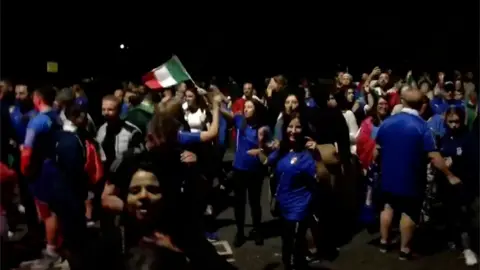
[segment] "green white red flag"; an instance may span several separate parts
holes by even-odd
[[[160,89],[170,87],[178,84],[184,81],[191,80],[190,76],[180,61],[178,57],[174,55],[172,58],[160,66],[152,70],[142,77],[144,84],[151,89]]]

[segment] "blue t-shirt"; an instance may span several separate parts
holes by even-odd
[[[428,120],[427,124],[435,136],[443,137],[446,131],[446,127],[444,119],[442,115],[440,114],[435,114]]]
[[[306,105],[306,106],[310,108],[314,108],[318,106],[317,105],[315,101],[312,97],[305,99]]]
[[[453,107],[465,110],[465,102],[462,100],[453,100],[455,99],[449,100],[445,100],[444,98],[438,97],[434,97],[430,102],[431,109],[432,109],[435,114],[442,114],[446,112],[450,107]]]
[[[23,143],[25,147],[29,147],[33,148],[37,138],[50,132],[51,128],[61,128],[62,124],[57,112],[50,110],[51,111],[43,112],[39,113],[29,121],[27,125],[25,139]],[[33,149],[34,152],[37,149]]]
[[[426,178],[427,152],[436,151],[435,141],[432,133],[427,124],[420,116],[402,111],[401,113],[392,116],[387,119],[380,125],[376,139],[381,148],[381,189],[383,191],[402,196],[420,196],[424,190]]]
[[[220,146],[225,146],[228,128],[228,124],[227,121],[223,115],[222,114],[219,118],[219,127],[218,138],[218,142]],[[224,109],[228,110],[225,105],[223,105]]]
[[[186,132],[180,131],[178,132],[178,136],[177,138],[180,145],[184,146],[193,144],[200,143],[201,141],[200,133],[198,132],[195,133],[191,132]]]
[[[313,198],[313,194],[316,181],[315,179],[316,171],[316,164],[310,152],[306,150],[299,152],[289,152],[276,163],[276,172],[278,183],[276,195],[282,217],[287,220],[296,221],[304,220],[310,214],[309,207]],[[274,162],[278,157],[279,153],[278,149],[268,157],[268,164]]]
[[[128,104],[124,103],[122,103],[121,108],[121,115],[122,117],[126,117],[127,114],[129,110],[129,108]]]
[[[22,113],[19,106],[15,106],[11,108],[10,113],[11,120],[19,143],[23,143],[25,138],[28,123],[36,114],[36,110],[31,110],[25,113]]]
[[[39,200],[47,202],[51,201],[55,192],[51,188],[58,186],[54,184],[59,180],[61,175],[56,165],[56,153],[55,155],[56,145],[55,130],[61,130],[61,124],[60,119],[55,111],[52,110],[39,113],[29,121],[23,146],[32,149],[32,154],[31,167],[34,168],[34,174],[35,178],[30,187],[32,194]]]
[[[465,161],[464,154],[464,150],[467,154],[468,150],[465,149],[465,144],[468,138],[468,133],[460,131],[454,135],[451,130],[447,129],[445,136],[440,139],[439,147],[442,157],[451,159],[450,171],[454,174],[460,177],[465,184],[464,180],[469,178],[464,176],[468,174],[468,165]],[[478,154],[478,147],[477,149],[476,149]]]
[[[233,121],[234,119],[234,126],[236,130],[236,150],[233,163],[233,166],[235,169],[248,171],[257,170],[263,166],[260,161],[258,157],[248,155],[247,152],[248,150],[255,149],[259,148],[258,139],[258,129],[251,126],[245,123],[245,119],[243,115],[235,115]]]
[[[357,103],[358,101],[359,106],[359,110],[363,110],[363,109],[366,104],[366,100],[364,92],[358,89],[354,92],[354,98]]]
[[[463,146],[465,143],[467,138],[466,133],[462,133],[457,135],[451,134],[451,131],[447,130],[446,134],[440,139],[440,153],[441,153],[443,157],[458,157],[462,156],[463,152]]]
[[[84,109],[87,109],[88,107],[88,99],[85,97],[79,97],[75,99],[75,104],[79,106]]]
[[[379,127],[377,126],[373,126],[372,129],[371,133],[371,137],[374,141],[376,138],[378,133]]]

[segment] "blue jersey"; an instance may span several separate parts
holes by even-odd
[[[299,221],[304,220],[310,212],[310,206],[313,199],[314,189],[316,182],[315,178],[316,172],[316,163],[309,151],[305,150],[301,152],[289,152],[278,161],[275,168],[278,182],[276,196],[282,216],[285,220]],[[277,150],[270,155],[267,162],[271,164],[278,159],[279,151]]]
[[[180,145],[185,146],[194,144],[202,142],[201,141],[201,137],[199,132],[193,133],[195,132],[189,132],[179,131],[178,134],[177,139]]]
[[[404,108],[401,113],[397,114],[386,119],[381,125],[378,131],[376,139],[377,143],[381,148],[381,188],[383,191],[402,196],[421,196],[424,191],[426,178],[427,164],[427,153],[436,151],[436,146],[433,134],[424,120],[419,116],[417,111]]]
[[[318,106],[317,105],[315,101],[311,96],[310,98],[306,98],[305,100],[306,106],[310,108],[314,108]]]
[[[234,158],[233,166],[235,169],[247,171],[256,170],[263,167],[258,157],[248,155],[247,151],[259,148],[258,133],[258,128],[253,127],[249,125],[245,122],[246,120],[243,115],[235,115],[234,120],[234,125],[236,129],[236,150]]]
[[[55,152],[56,144],[55,133],[61,130],[61,124],[57,113],[53,111],[49,111],[45,112],[41,112],[31,119],[28,124],[24,142],[23,144],[25,148],[30,148],[32,152],[30,164],[33,183],[31,187],[33,195],[41,200],[47,201],[49,195],[48,188],[52,186],[52,180],[58,178],[58,173],[55,166],[56,157]]]
[[[22,113],[19,106],[18,105],[10,108],[10,114],[11,120],[13,127],[15,130],[16,137],[18,141],[20,144],[24,142],[28,123],[36,115],[36,111],[35,110],[31,110],[25,113]]]

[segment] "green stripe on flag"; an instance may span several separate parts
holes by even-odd
[[[166,67],[168,70],[170,74],[177,83],[184,82],[182,81],[190,80],[190,78],[188,74],[183,66],[179,61],[177,57],[173,57],[166,63]]]

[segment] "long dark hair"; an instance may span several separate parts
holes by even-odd
[[[283,104],[282,115],[286,115],[285,108],[285,103],[287,98],[291,96],[293,96],[297,99],[298,103],[298,106],[295,111],[299,112],[303,112],[306,108],[305,100],[305,96],[304,91],[299,88],[295,88],[293,89],[288,89],[287,94],[285,98],[285,100],[283,100]]]
[[[345,90],[345,92],[342,90],[332,94],[337,104],[338,110],[339,108],[342,112],[347,110],[351,110],[353,105],[353,103],[349,102],[348,101],[346,97],[346,91],[348,91],[349,90]]]
[[[392,108],[389,107],[388,106],[386,115],[382,119],[378,114],[378,109],[377,109],[380,99],[385,99],[383,100],[387,101],[386,97],[381,95],[380,96],[374,95],[373,94],[374,101],[373,108],[369,110],[368,114],[366,115],[372,117],[372,124],[376,127],[380,126],[381,122],[387,118],[389,116],[392,109]],[[362,110],[364,109],[362,108],[361,108]]]
[[[245,128],[246,128],[247,124],[253,127],[254,128],[259,128],[263,126],[267,125],[266,117],[268,112],[267,111],[266,107],[261,103],[255,99],[251,98],[252,99],[247,99],[246,102],[250,102],[254,105],[255,109],[254,115],[249,119],[243,118],[244,119],[241,127],[241,132],[244,132]]]
[[[282,140],[280,141],[279,154],[276,160],[272,162],[275,164],[289,152],[290,150],[299,151],[305,148],[305,144],[307,141],[306,136],[312,137],[312,134],[309,127],[308,117],[303,113],[299,112],[295,112],[289,115],[284,115],[282,130]],[[293,143],[289,140],[289,136],[287,132],[288,127],[293,119],[298,119],[302,128],[302,131],[297,140]]]
[[[195,101],[197,109],[202,110],[203,110],[206,115],[206,122],[211,123],[212,121],[212,116],[210,112],[209,108],[203,96],[198,93],[198,89],[196,88],[190,88],[186,90],[185,93],[189,91],[193,93],[195,97]],[[191,112],[194,113],[196,112]]]
[[[203,111],[208,112],[208,106],[203,97],[198,92],[197,88],[190,88],[185,91],[185,92],[189,92],[188,91],[193,93],[195,97],[196,107],[197,105],[198,109],[205,110]]]

